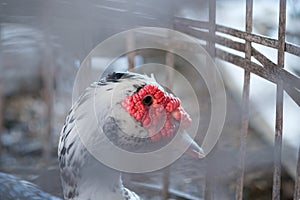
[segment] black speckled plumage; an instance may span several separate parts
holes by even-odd
[[[138,88],[143,86],[148,81],[155,81],[149,77],[137,74],[124,72],[119,73],[115,72],[106,76],[99,81],[92,84],[87,88],[72,107],[61,133],[58,151],[58,155],[60,167],[62,185],[65,199],[99,199],[97,198],[120,200],[118,199],[137,200],[141,199],[135,193],[124,188],[121,182],[119,172],[114,172],[94,159],[87,150],[79,137],[78,133],[89,134],[103,134],[110,139],[111,142],[123,149],[137,148],[137,146],[143,146],[149,139],[142,140],[134,135],[127,135],[123,132],[124,128],[128,122],[125,120],[131,120],[129,115],[123,116],[129,119],[123,119],[120,115],[118,119],[112,116],[112,111],[116,106],[120,106],[120,102],[125,96],[134,93]],[[91,107],[95,98],[97,103],[96,113],[100,122],[99,124],[91,118],[91,120],[85,121],[94,111]],[[111,180],[115,180],[108,183],[103,181],[101,176],[107,176],[111,173]],[[116,100],[114,108],[111,104],[112,95],[116,95]],[[128,93],[115,92],[116,86],[120,90]],[[99,149],[106,146],[105,144],[99,144]],[[98,132],[98,126],[101,127],[102,132]],[[134,130],[139,130],[137,126]],[[135,131],[128,131],[133,133]]]
[[[58,148],[58,158],[64,197],[65,200],[97,200],[101,199],[114,200],[140,200],[139,196],[124,187],[121,180],[120,172],[108,167],[96,159],[86,147],[92,147],[100,151],[106,148],[108,143],[103,138],[107,137],[112,143],[125,150],[130,150],[133,152],[145,152],[155,149],[162,145],[159,143],[153,144],[147,136],[147,132],[139,122],[133,120],[127,112],[121,107],[121,103],[127,96],[135,93],[141,88],[147,84],[154,84],[160,87],[155,81],[154,77],[150,77],[128,72],[129,73],[113,73],[88,87],[73,105],[67,117],[60,136]],[[61,199],[42,191],[35,185],[17,178],[11,175],[0,173],[0,200],[59,200]],[[145,149],[139,150],[143,147]]]

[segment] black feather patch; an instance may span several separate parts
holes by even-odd
[[[112,74],[108,74],[106,78],[106,81],[109,82],[116,82],[123,77],[125,73],[113,72]]]
[[[125,72],[114,72],[112,73],[107,75],[105,79],[106,79],[106,82],[117,82],[121,79],[133,77],[133,75],[129,73]]]
[[[141,90],[146,84],[147,83],[144,83],[140,85],[134,84],[133,87],[137,90],[133,93],[138,93],[140,89]]]

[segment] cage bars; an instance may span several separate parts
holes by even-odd
[[[164,169],[163,170],[163,178],[162,176],[163,183],[163,187],[161,193],[162,191],[162,199],[164,200],[168,200],[170,196],[170,191],[169,193],[170,185],[170,168],[169,166]]]
[[[212,153],[211,151],[211,156],[207,158],[205,163],[206,167],[205,186],[205,191],[204,198],[207,200],[211,200],[216,199],[216,174],[214,170],[214,166],[215,164],[214,160],[216,155],[216,153],[214,150]],[[210,38],[214,38],[216,33],[215,28],[216,30],[216,0],[210,0],[208,5],[209,7],[209,20],[207,24],[208,32],[204,33],[205,37]],[[208,52],[214,59],[216,54],[215,41],[211,39],[210,40],[206,40],[206,48]],[[218,143],[216,143],[216,150],[218,147]]]
[[[246,32],[234,28],[223,26],[225,25],[216,24],[216,32],[222,33],[228,35],[241,39],[245,40],[265,46],[277,49],[278,47],[278,40],[269,37]],[[209,24],[209,23],[204,21],[200,21],[184,18],[179,17],[175,17],[174,22],[174,26],[176,30],[179,30],[203,40],[208,41],[206,40],[217,39],[215,38],[209,37],[209,36],[205,30],[208,30]],[[289,43],[290,42],[285,42],[285,51],[294,55],[299,56],[300,56],[300,47],[296,45]],[[243,46],[243,43],[234,41],[239,44]],[[244,49],[240,49],[240,51],[244,51]],[[197,30],[194,28],[198,28],[198,30]],[[220,37],[223,38],[225,37]]]
[[[230,49],[245,53],[245,58],[223,48],[216,47],[214,52],[216,57],[245,69],[243,100],[242,104],[243,110],[241,137],[241,157],[239,174],[240,174],[237,184],[237,188],[236,199],[243,199],[242,188],[242,176],[244,168],[243,161],[245,155],[243,152],[246,145],[246,141],[244,137],[246,135],[247,119],[245,113],[247,113],[248,88],[249,84],[248,79],[250,80],[250,73],[253,73],[277,85],[276,94],[276,110],[274,160],[274,165],[272,199],[280,199],[281,175],[281,154],[283,118],[283,91],[285,91],[295,102],[300,107],[300,79],[296,76],[284,69],[285,52],[300,57],[300,47],[294,44],[289,43],[285,41],[286,33],[286,0],[280,0],[279,5],[279,14],[278,35],[277,39],[270,38],[252,33],[252,19],[253,0],[247,0],[246,7],[246,31],[243,31],[217,24],[212,25],[211,21],[206,22],[177,17],[174,20],[174,27],[175,29],[195,37],[209,44],[205,48],[211,53],[211,44],[215,43]],[[277,64],[273,62],[255,48],[251,46],[251,43],[259,44],[270,48],[277,49],[278,55],[277,60]],[[300,196],[300,148],[297,163],[297,171],[295,189],[294,200],[299,200]],[[252,55],[259,63],[258,64],[250,60]],[[244,40],[244,42],[239,40],[235,41],[232,37]],[[209,30],[215,30],[215,34],[211,34]],[[210,12],[213,11],[210,7]],[[215,2],[210,3],[210,5]]]
[[[243,191],[245,167],[246,148],[247,144],[247,138],[249,122],[249,104],[250,82],[250,71],[246,70],[244,70],[244,82],[242,98],[242,119],[241,123],[240,146],[240,154],[238,168],[238,178],[236,184],[236,200],[242,200],[243,198]],[[253,0],[247,0],[246,3],[246,30],[247,34],[252,32],[252,27],[253,5]],[[251,42],[246,40],[245,47],[245,53],[246,65],[250,65],[251,63]]]
[[[209,25],[208,29],[209,33],[209,37],[210,37],[214,38],[216,33],[216,0],[210,0],[209,3]],[[214,59],[215,55],[215,41],[211,40],[209,40],[207,46],[208,46],[208,50],[210,54]]]
[[[275,134],[274,157],[274,164],[273,183],[272,200],[280,200],[281,177],[281,159],[282,141],[282,137],[283,115],[283,83],[281,79],[277,84],[276,99],[276,115]],[[280,0],[279,11],[279,15],[278,38],[278,59],[277,68],[284,68],[285,41],[286,23],[286,0]]]
[[[128,71],[132,71],[135,65],[135,52],[132,51],[127,54],[128,66]],[[135,40],[134,42],[134,37],[133,33],[130,32],[128,35],[128,37],[126,39],[127,46],[128,50],[134,49],[135,43],[134,45]]]
[[[284,85],[284,88],[295,102],[300,106],[300,82],[299,78],[287,71],[282,68],[277,68],[275,63],[271,62],[268,58],[261,53],[256,50],[254,51],[252,50],[252,56],[253,56],[260,61],[262,66],[258,65],[257,63],[251,62],[251,65],[245,66],[246,61],[245,58],[223,50],[219,48],[216,48],[216,57],[221,59],[232,63],[240,67],[245,68],[251,72],[259,76],[272,82],[277,84],[281,79]],[[208,36],[204,31],[193,29],[193,27],[187,25],[188,18],[184,22],[185,26],[181,24],[181,18],[176,18],[176,23],[174,27],[178,30],[200,39],[209,41],[210,40],[216,41],[216,43],[235,50],[242,52],[244,52],[245,44],[241,42],[234,41],[223,36],[217,35],[213,38]],[[264,45],[265,43],[263,39],[269,40],[265,46],[274,47],[274,48],[280,44],[276,40],[255,35],[248,33],[244,34],[235,34],[238,33],[244,33],[241,31],[221,26],[216,24],[216,31],[218,32],[219,28],[221,27],[221,33],[236,37],[240,35],[245,37],[241,38],[247,40],[253,43],[257,43]],[[290,44],[285,44],[285,47],[286,52],[291,53],[297,56],[298,51],[300,51],[300,47]],[[192,21],[192,24],[195,24],[195,21]],[[246,37],[245,35],[249,35]],[[287,46],[290,48],[286,48]]]
[[[165,59],[165,63],[167,67],[171,67],[166,69],[168,69],[166,73],[167,85],[166,85],[171,91],[173,87],[174,74],[174,71],[170,69],[174,69],[174,54],[171,52],[166,52]],[[170,197],[170,166],[168,166],[164,169],[163,170],[163,181],[162,198],[164,200],[168,200]],[[168,34],[168,37],[171,37],[171,34]],[[170,45],[169,43],[168,45]]]

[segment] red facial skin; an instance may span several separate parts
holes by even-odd
[[[167,139],[172,137],[174,132],[176,129],[174,122],[174,120],[180,121],[182,126],[186,129],[191,123],[191,119],[181,106],[180,99],[169,94],[165,93],[156,86],[150,84],[145,86],[136,93],[130,96],[127,96],[121,103],[121,105],[136,121],[141,122],[142,126],[148,131],[148,134],[152,141],[158,141],[163,138]],[[152,96],[151,105],[145,105],[145,101],[143,104],[143,99],[148,96]],[[159,127],[159,129],[156,128]]]

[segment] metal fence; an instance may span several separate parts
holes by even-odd
[[[242,117],[240,147],[238,172],[238,177],[236,181],[236,200],[243,200],[243,188],[245,168],[245,162],[247,143],[247,138],[249,122],[249,97],[251,74],[255,74],[277,85],[276,96],[276,110],[275,133],[274,158],[273,188],[272,197],[273,200],[280,200],[281,178],[281,159],[282,141],[283,119],[283,92],[285,91],[295,102],[300,107],[300,79],[296,76],[284,69],[285,57],[285,53],[289,53],[300,57],[300,47],[286,41],[286,0],[280,0],[279,9],[278,39],[274,39],[252,33],[253,22],[253,0],[246,0],[246,23],[245,31],[241,31],[236,29],[216,24],[216,0],[209,0],[209,21],[200,21],[183,18],[174,18],[174,29],[186,33],[207,43],[205,47],[212,57],[226,61],[244,69],[244,81],[242,99]],[[278,55],[277,63],[273,62],[255,48],[253,47],[253,43],[277,49]],[[294,195],[294,200],[300,200],[300,149],[299,149]],[[232,50],[244,53],[244,57],[217,47],[216,44],[224,46]],[[239,42],[231,39],[227,36],[238,38],[243,40],[243,42]],[[253,62],[250,58],[255,58],[260,64]],[[211,198],[210,194],[205,196]]]
[[[294,55],[300,57],[300,47],[290,43],[286,42],[286,0],[280,0],[279,11],[278,39],[274,39],[259,35],[253,33],[252,29],[253,25],[252,21],[253,15],[253,0],[246,0],[246,26],[244,31],[216,24],[216,0],[209,0],[209,21],[200,21],[176,17],[172,28],[195,37],[203,41],[206,45],[205,47],[212,57],[226,61],[244,69],[244,83],[242,101],[242,118],[239,163],[238,177],[236,183],[236,199],[240,200],[243,199],[243,188],[245,168],[245,161],[247,145],[247,138],[249,122],[249,97],[251,74],[255,74],[277,85],[276,104],[275,138],[274,153],[273,195],[272,199],[276,200],[280,199],[281,179],[281,154],[282,140],[283,118],[283,90],[300,106],[300,79],[296,76],[284,69],[285,53],[289,53]],[[42,73],[44,84],[44,99],[49,109],[47,132],[50,134],[50,125],[52,102],[53,90],[53,71],[49,71],[45,68]],[[253,43],[258,44],[278,50],[278,57],[277,64],[273,62],[255,48],[253,47]],[[299,148],[296,177],[295,181],[294,200],[300,200],[300,148]],[[178,197],[168,190],[169,184],[168,180],[169,173],[168,168],[164,178],[164,184],[163,195],[166,200],[169,197]],[[142,16],[138,24],[157,26],[158,19]],[[23,16],[15,20],[16,16],[2,16],[2,21],[7,21],[18,22],[23,20]],[[225,46],[229,49],[244,53],[244,57],[238,55],[229,51],[219,48],[215,45]],[[166,63],[171,67],[174,61],[171,53],[166,55]],[[118,8],[124,6],[124,10],[130,10],[126,0],[122,4],[113,3]],[[134,54],[128,54],[130,68],[134,67]],[[116,21],[119,21],[126,14],[115,11]],[[49,157],[50,151],[46,145],[44,151],[45,157]],[[229,38],[232,37],[243,39],[243,43]],[[213,199],[213,195],[205,194],[205,199]],[[106,12],[97,10],[97,14],[101,15],[99,18],[104,18],[101,14]],[[255,58],[260,64],[253,62],[251,58]],[[62,2],[58,2],[57,7],[60,8]],[[49,61],[45,61],[45,67],[49,65]],[[92,39],[91,35],[88,35],[86,39]],[[93,21],[91,16],[87,21]],[[58,13],[59,9],[52,9]],[[2,85],[0,82],[0,95]],[[91,23],[91,27],[97,26]],[[0,96],[0,108],[2,105]],[[0,118],[0,130],[2,120]],[[104,24],[111,25],[105,21]],[[115,22],[113,17],[111,22]],[[50,136],[47,135],[45,141]],[[45,56],[49,58],[49,54]],[[63,27],[58,28],[63,30]],[[211,191],[205,190],[209,193]]]

